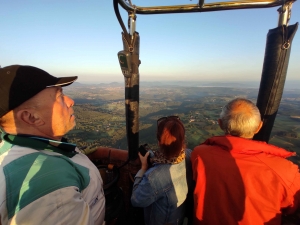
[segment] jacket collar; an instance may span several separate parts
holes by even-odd
[[[290,152],[282,148],[269,144],[265,142],[252,140],[239,137],[237,137],[229,135],[224,135],[226,136],[216,136],[208,139],[202,144],[211,145],[216,145],[220,146],[223,150],[229,151],[232,153],[236,153],[252,155],[262,153],[268,154],[285,158],[288,157],[296,155],[296,153],[294,152]]]
[[[66,156],[70,158],[77,154],[76,150],[76,145],[71,143],[68,143],[64,137],[61,141],[59,141],[53,140],[41,137],[26,135],[13,135],[5,133],[2,133],[1,137],[3,141],[4,141],[12,145],[16,145],[26,147],[32,148],[38,150],[45,150],[59,153]]]

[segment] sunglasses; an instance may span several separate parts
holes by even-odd
[[[157,126],[163,121],[167,119],[176,119],[180,120],[181,119],[177,116],[171,115],[173,116],[162,117],[157,120]]]

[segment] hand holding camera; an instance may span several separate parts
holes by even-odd
[[[152,157],[153,153],[149,148],[147,144],[143,144],[145,145],[140,145],[139,150],[139,154],[140,152],[139,156],[142,164],[142,169],[143,169],[147,170],[149,166],[151,166],[150,158]]]

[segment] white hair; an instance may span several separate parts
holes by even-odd
[[[236,98],[223,107],[222,111],[220,115],[220,118],[222,122],[222,129],[224,130],[225,134],[229,134],[233,136],[244,137],[253,137],[258,128],[261,121],[261,116],[259,110],[255,104],[249,100],[242,98]],[[246,110],[234,110],[238,105],[242,105]]]

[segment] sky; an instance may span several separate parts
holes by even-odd
[[[140,33],[140,56],[141,64],[139,68],[141,81],[230,81],[259,81],[261,76],[267,34],[269,29],[277,28],[278,18],[277,6],[272,8],[233,10],[211,12],[155,15],[137,15],[136,31]],[[117,53],[123,49],[121,34],[122,30],[115,15],[112,0],[0,0],[0,65],[3,67],[14,64],[29,65],[38,67],[56,76],[79,76],[78,83],[124,82],[117,57]],[[287,77],[289,81],[300,80],[300,34],[298,30],[293,41]],[[132,0],[133,4],[140,6],[167,5],[196,4],[198,0]],[[290,25],[300,21],[300,2],[293,3]],[[125,10],[119,6],[125,25],[127,23],[127,15]]]

